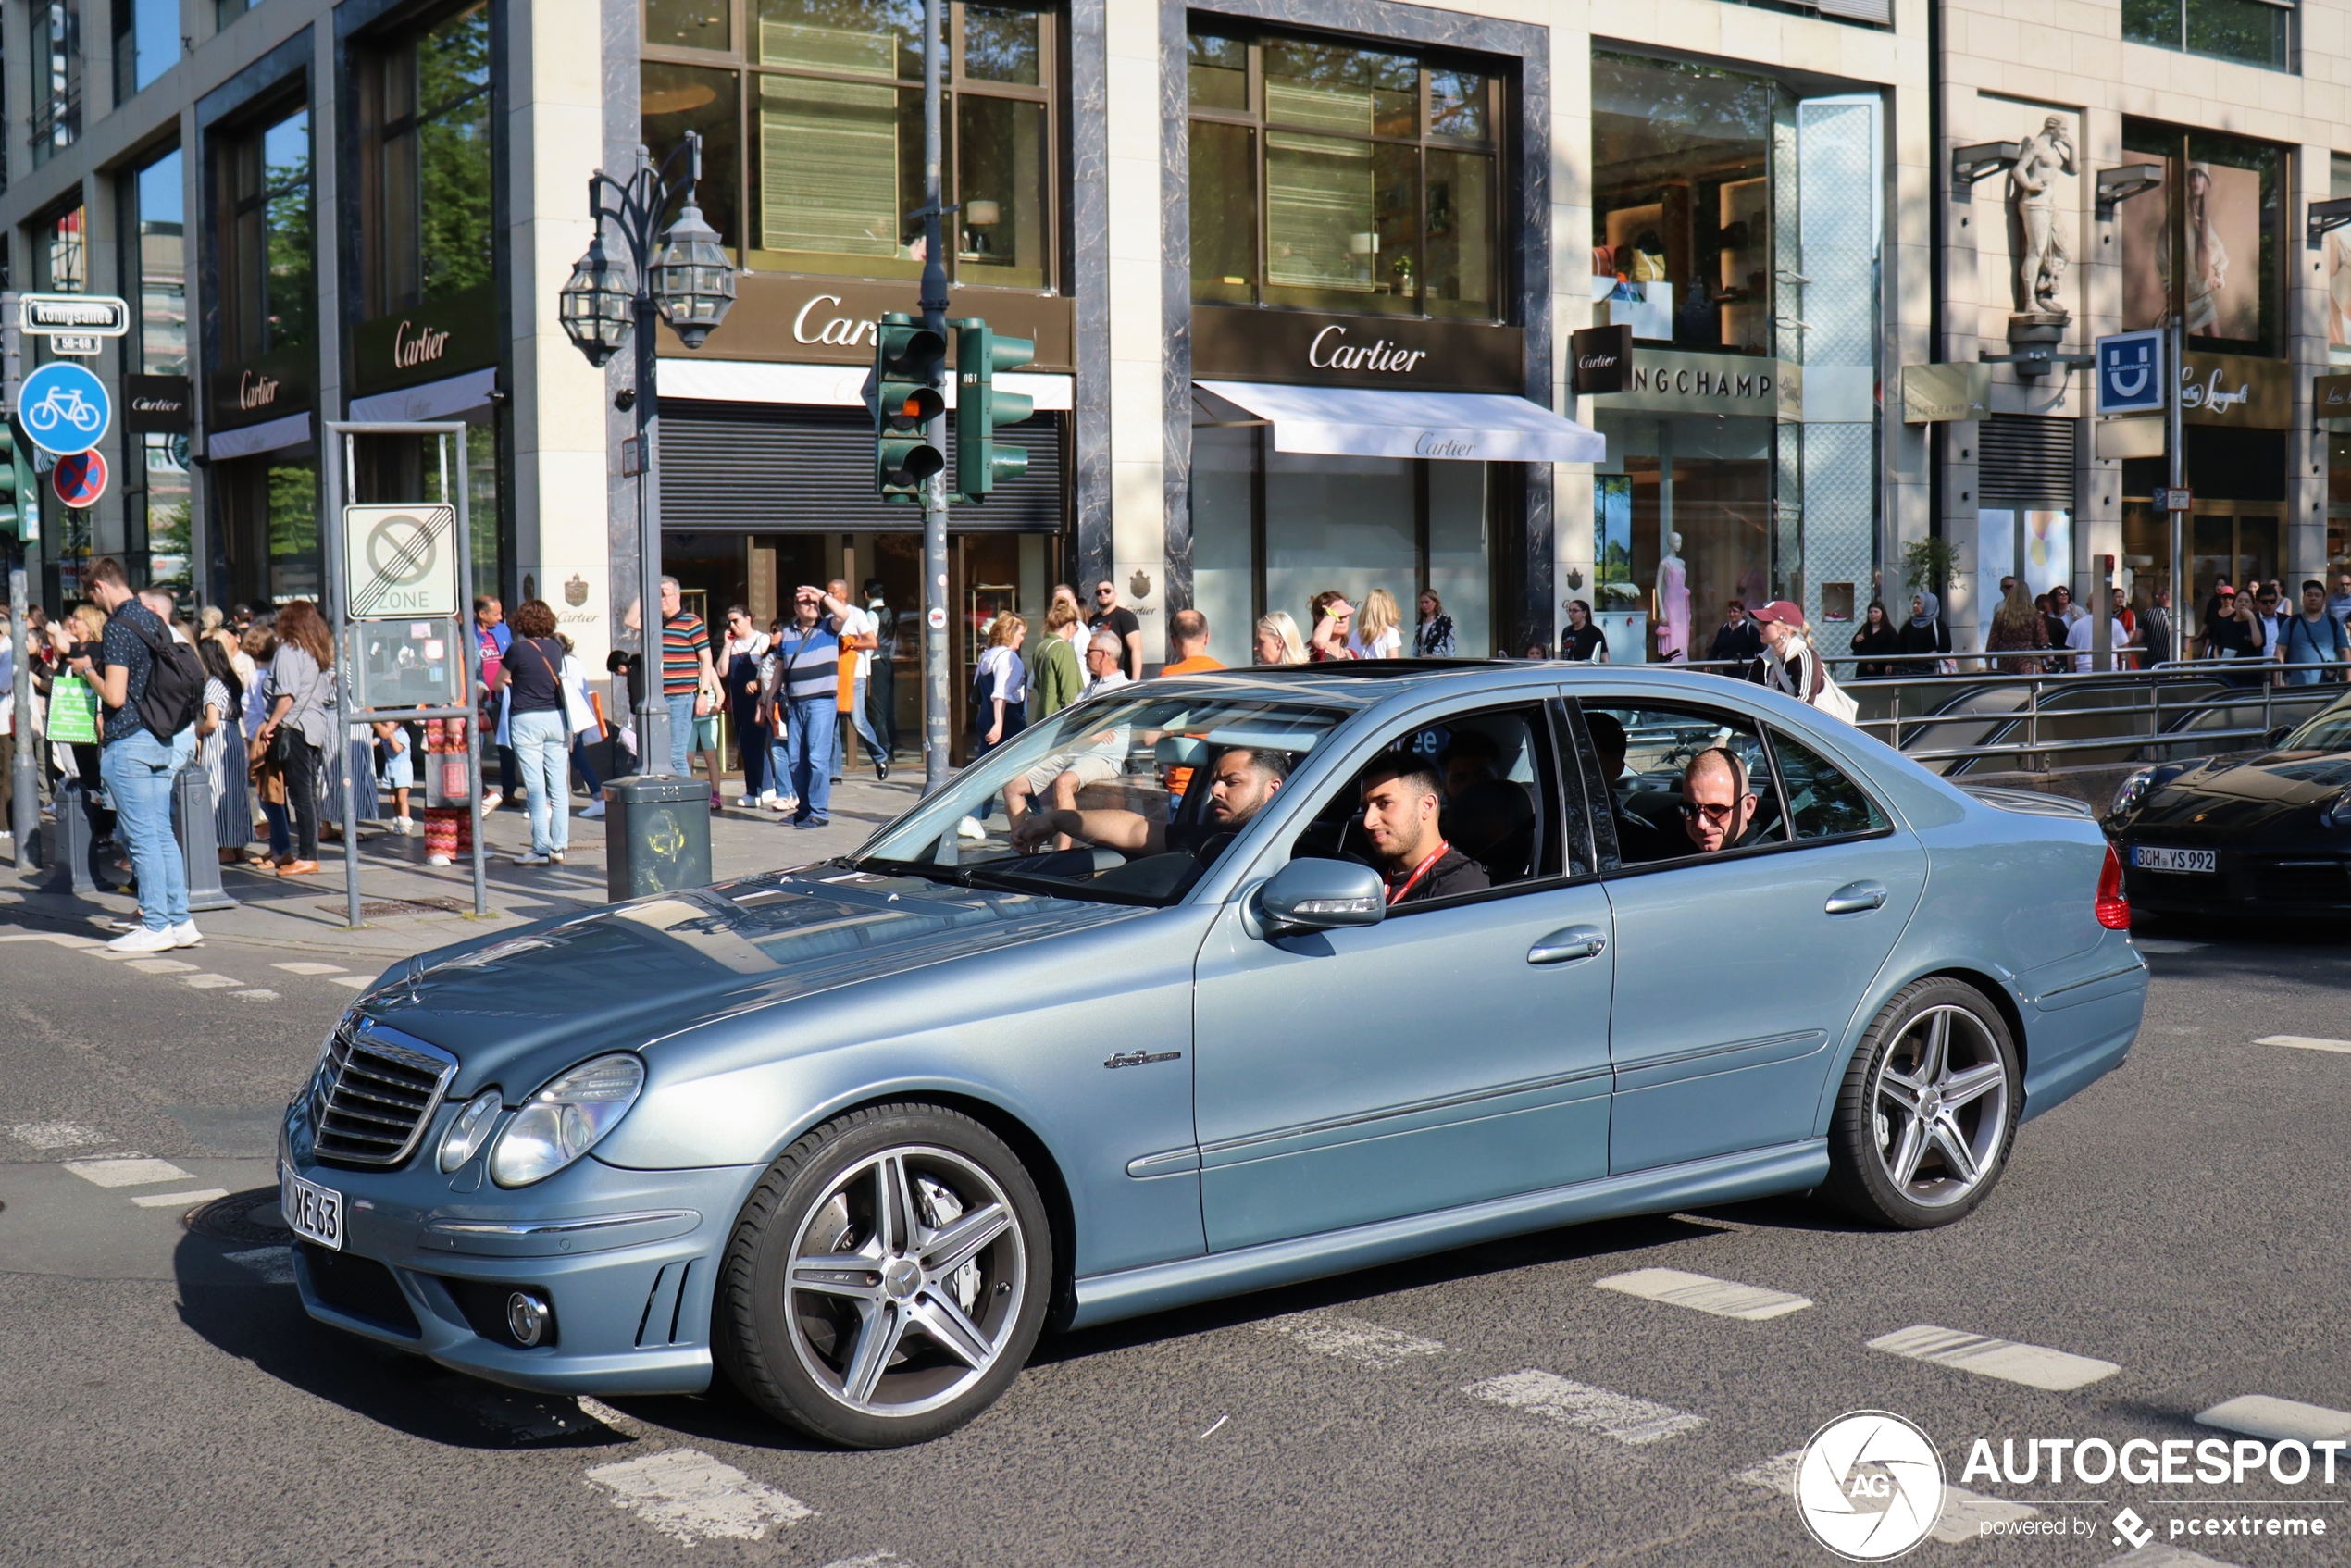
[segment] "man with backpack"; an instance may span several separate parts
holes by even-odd
[[[2275,641],[2275,656],[2287,667],[2283,682],[2292,687],[2341,679],[2344,663],[2351,654],[2351,641],[2342,621],[2328,613],[2326,589],[2321,581],[2310,579],[2302,585],[2302,613],[2281,617],[2283,628]]]
[[[108,556],[93,562],[85,578],[91,600],[108,616],[97,659],[73,660],[75,668],[98,690],[103,708],[101,774],[137,877],[143,925],[106,944],[117,952],[155,952],[198,944],[204,938],[189,915],[185,866],[173,828],[172,800],[177,775],[193,756],[204,674],[193,650],[175,641],[165,622],[138,601],[118,559]]]

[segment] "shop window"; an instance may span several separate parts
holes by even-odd
[[[2121,205],[2124,330],[2169,326],[2177,308],[2193,346],[2261,356],[2283,353],[2277,248],[2284,171],[2283,148],[2214,132],[2188,131],[2129,120],[2124,121],[2125,153],[2161,161],[2169,191],[2183,166],[2186,176],[2180,201],[2149,196]],[[2176,279],[2172,257],[2184,253],[2188,263]]]
[[[137,305],[138,327],[120,343],[125,373],[185,378],[188,373],[184,224],[184,165],[180,150],[175,148],[122,175],[118,187],[118,227],[121,250],[118,274]],[[191,580],[189,451],[185,433],[126,431],[123,435],[122,482],[126,517],[125,548],[134,565],[143,560],[149,582],[185,587]]]
[[[2122,35],[2127,41],[2281,70],[2294,70],[2295,5],[2270,0],[2122,0]]]
[[[30,152],[36,166],[80,139],[83,105],[82,0],[38,0],[30,7],[29,49],[31,89]]]
[[[315,241],[308,110],[303,106],[222,145],[220,176],[226,211],[221,256],[224,350],[231,362],[286,353],[315,342]]]
[[[1591,603],[1610,641],[1611,663],[1636,663],[1670,658],[1705,659],[1734,597],[1750,610],[1785,592],[1785,580],[1801,561],[1799,484],[1785,463],[1792,428],[1760,417],[1663,417],[1603,410],[1594,421],[1609,441],[1609,471],[1596,475],[1592,540],[1596,566]]]
[[[647,0],[642,102],[646,144],[660,158],[690,129],[703,136],[704,173],[699,195],[704,216],[752,268],[913,279],[922,272],[923,223],[906,216],[923,204],[921,6],[910,0],[745,0],[739,13],[722,0]],[[944,201],[959,208],[946,222],[948,272],[955,282],[1051,288],[1057,243],[1057,18],[1036,8],[950,4],[942,117]]]
[[[1708,67],[1595,51],[1593,57],[1593,178],[1595,211],[1591,274],[1597,317],[1604,324],[1630,324],[1636,338],[1704,352],[1771,353],[1773,203],[1769,175],[1774,102],[1773,83]]]
[[[1194,298],[1211,301],[1492,320],[1499,317],[1501,180],[1498,172],[1503,83],[1494,73],[1429,61],[1416,54],[1371,50],[1268,34],[1246,37],[1196,32],[1188,46]]]
[[[489,8],[477,3],[399,41],[368,61],[361,75],[363,223],[368,268],[362,280],[368,317],[489,290],[492,282],[491,143]]]

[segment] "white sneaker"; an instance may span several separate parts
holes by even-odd
[[[451,857],[446,855],[435,853],[428,855],[427,862],[429,866],[443,867],[449,866],[452,863]]]
[[[584,820],[599,819],[605,815],[605,803],[601,797],[592,802],[578,814],[579,817]]]
[[[777,813],[790,813],[796,810],[798,803],[796,797],[780,796],[769,803],[769,809]]]
[[[390,827],[392,833],[397,836],[409,836],[417,834],[419,830],[418,826],[413,818],[402,816],[392,820]]]
[[[958,838],[963,840],[980,840],[986,838],[986,828],[975,818],[966,816],[960,819],[957,825]]]
[[[187,948],[196,946],[204,940],[204,935],[191,918],[168,928],[175,948]]]
[[[106,943],[107,951],[130,953],[149,953],[168,951],[178,945],[170,932],[152,930],[143,926]]]
[[[737,809],[755,809],[761,803],[760,798],[746,794],[738,799],[735,803]]]
[[[776,806],[777,799],[777,792],[772,790],[766,790],[762,791],[758,798],[757,804],[762,807],[772,809]]]
[[[565,859],[565,851],[551,851],[547,858],[550,864],[562,865]]]
[[[513,856],[513,864],[522,866],[542,866],[551,863],[549,858],[530,851]]]
[[[485,791],[481,801],[480,811],[485,815],[497,810],[504,798],[499,790],[493,789]]]

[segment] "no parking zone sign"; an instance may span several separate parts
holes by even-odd
[[[69,508],[85,508],[94,505],[106,492],[109,475],[108,467],[102,454],[94,450],[58,457],[51,474],[53,488],[62,503]]]

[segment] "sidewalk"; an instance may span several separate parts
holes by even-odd
[[[513,803],[491,815],[484,823],[488,916],[473,916],[471,857],[442,868],[426,866],[421,837],[396,837],[363,823],[359,859],[363,926],[348,927],[343,846],[321,843],[319,874],[292,879],[235,866],[221,869],[222,886],[239,907],[194,915],[207,938],[292,952],[343,955],[379,968],[402,957],[492,930],[605,904],[606,823],[577,815],[589,802],[575,793],[565,865],[522,868],[511,860],[530,845],[528,814]],[[881,825],[910,808],[921,796],[918,761],[886,785],[850,776],[833,790],[828,828],[794,830],[779,814],[733,808],[712,814],[712,863],[718,880],[814,862],[852,852]],[[111,892],[79,897],[30,891],[16,876],[13,840],[0,837],[0,860],[12,869],[0,875],[0,925],[109,937],[135,914],[135,899]],[[740,779],[731,779],[728,800],[740,792]]]

